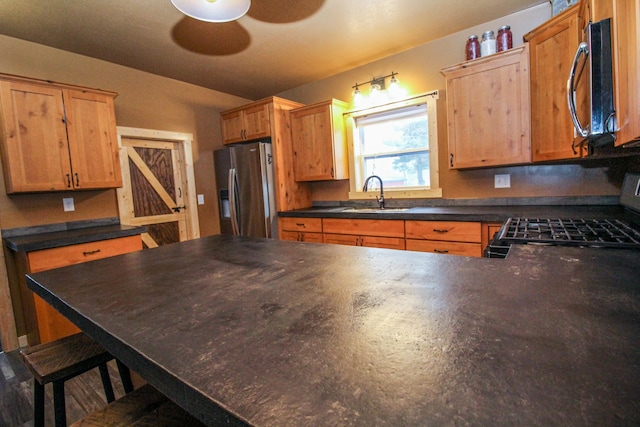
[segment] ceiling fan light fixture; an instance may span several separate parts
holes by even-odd
[[[234,21],[245,15],[248,11],[251,5],[251,0],[171,0],[172,4],[182,13],[195,19],[207,22],[220,23]]]

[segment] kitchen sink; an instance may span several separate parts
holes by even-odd
[[[340,212],[347,213],[370,213],[375,214],[380,213],[384,213],[405,212],[411,208],[387,208],[383,209],[377,208],[346,208]]]

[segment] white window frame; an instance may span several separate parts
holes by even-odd
[[[437,108],[436,103],[439,97],[438,90],[428,93],[417,95],[404,100],[366,109],[349,111],[344,116],[347,132],[350,180],[350,186],[349,199],[375,199],[377,192],[362,192],[365,178],[363,175],[364,165],[363,157],[360,153],[359,133],[355,124],[358,117],[426,103],[427,107],[429,139],[430,185],[429,189],[417,187],[397,188],[385,188],[385,199],[400,198],[438,198],[443,196],[439,183],[438,146],[437,115]]]

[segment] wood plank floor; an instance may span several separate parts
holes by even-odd
[[[8,353],[0,352],[0,427],[22,427],[33,426],[33,378],[27,367],[23,363],[17,350]],[[66,382],[65,387],[67,420],[69,424],[106,405],[106,401],[98,369],[94,369]],[[45,426],[54,426],[53,409],[53,392],[51,383],[45,387]],[[116,399],[123,396],[124,392],[115,361],[111,361],[108,365]]]

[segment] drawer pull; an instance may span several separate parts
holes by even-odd
[[[305,224],[303,223],[296,223],[296,226],[299,227],[305,228]]]
[[[433,232],[440,233],[446,233],[450,231],[451,230],[443,229],[433,229]]]
[[[89,251],[84,251],[83,254],[84,256],[88,256],[96,254],[101,252],[100,248],[95,250]]]
[[[447,250],[442,250],[434,249],[435,254],[436,253],[439,253],[446,254],[450,252]]]

